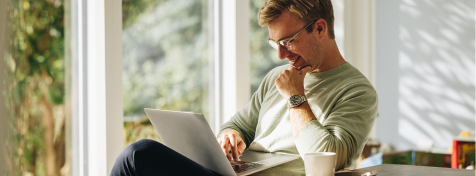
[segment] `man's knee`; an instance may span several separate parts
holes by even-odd
[[[114,166],[111,172],[111,176],[121,176],[126,175],[133,176],[140,175],[137,172],[137,165],[136,164],[141,162],[142,160],[146,160],[150,159],[147,154],[152,152],[158,148],[163,145],[155,141],[147,139],[143,139],[136,142],[126,147],[116,159]]]
[[[118,159],[124,160],[125,159],[130,159],[134,160],[142,153],[151,153],[152,150],[156,150],[162,146],[163,145],[158,142],[153,140],[147,139],[143,139],[131,144],[124,149],[119,156]]]

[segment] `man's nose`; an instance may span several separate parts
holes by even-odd
[[[278,45],[278,56],[280,60],[284,60],[285,59],[290,55],[290,51],[288,49],[281,45]]]

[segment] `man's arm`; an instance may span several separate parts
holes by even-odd
[[[253,95],[250,101],[243,109],[239,111],[227,122],[221,126],[220,131],[217,136],[218,141],[228,158],[234,158],[237,152],[239,156],[243,150],[248,147],[254,139],[255,134],[257,126],[259,116],[259,112],[261,108],[261,103],[262,103],[267,91],[272,87],[274,87],[274,78],[270,78],[274,70],[267,74],[263,80],[258,89]],[[232,151],[233,156],[229,156],[228,151]],[[236,138],[236,145],[232,144]],[[241,139],[245,143],[239,143]],[[243,144],[243,146],[239,145]]]
[[[295,69],[297,68],[291,67],[284,71],[276,78],[275,83],[278,90],[281,95],[287,100],[293,95],[298,95],[305,96],[304,89],[304,78],[307,72],[312,68],[309,66],[299,70]],[[299,106],[290,108],[290,118],[293,131],[293,137],[296,137],[300,130],[308,123],[313,120],[317,119],[312,112],[308,102],[305,102]]]
[[[352,161],[354,156],[364,144],[373,125],[376,117],[378,100],[375,92],[368,92],[359,88],[358,90],[349,90],[337,104],[333,107],[332,111],[322,123],[317,120],[307,121],[315,116],[309,108],[309,104],[290,109],[290,116],[291,124],[296,131],[295,138],[295,144],[300,154],[315,152],[335,152],[337,155],[336,170],[347,167]]]
[[[255,134],[259,111],[259,99],[256,94],[252,98],[252,99],[243,109],[238,112],[227,122],[220,127],[220,131],[217,136],[218,136],[217,140],[221,147],[224,153],[229,160],[234,159],[236,160],[241,153],[248,147],[253,140]]]
[[[311,110],[310,105],[306,102],[297,107],[293,107],[289,109],[290,119],[296,146],[301,155],[312,152],[335,152],[337,155],[336,169],[339,170],[349,165],[358,149],[362,146],[368,136],[375,119],[377,108],[377,96],[373,89],[364,87],[366,85],[356,85],[345,92],[335,104],[327,118],[320,123]],[[276,80],[276,85],[282,96],[288,99],[292,95],[304,95],[304,89],[299,86],[303,84],[298,80],[303,80],[305,75],[298,70],[292,68],[283,72]]]
[[[296,138],[302,128],[310,122],[317,119],[313,113],[308,103],[309,102],[304,102],[304,103],[297,107],[292,107],[289,109],[290,117],[291,124],[293,133],[293,137]]]
[[[221,137],[225,131],[232,130],[237,131],[245,142],[247,148],[254,139],[255,132],[256,130],[256,126],[258,122],[259,111],[261,107],[262,98],[260,94],[261,85],[257,92],[253,95],[251,100],[244,108],[239,111],[227,122],[220,127],[220,131],[217,136]]]

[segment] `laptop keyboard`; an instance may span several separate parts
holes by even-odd
[[[234,162],[230,162],[230,163],[232,167],[236,173],[240,173],[245,171],[259,167],[265,165],[262,163],[252,162],[236,161],[237,162],[233,161]]]

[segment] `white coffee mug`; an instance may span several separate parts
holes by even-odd
[[[316,153],[306,153],[303,157],[305,168],[305,170],[306,176],[334,176],[335,171],[336,159],[336,154],[332,152],[318,152]]]

